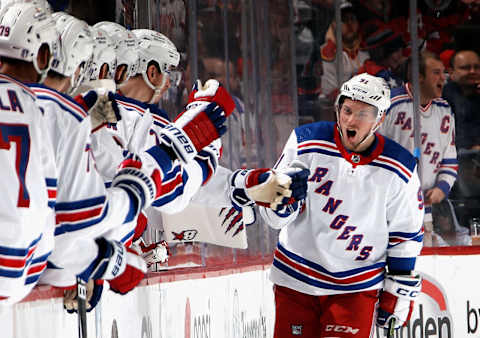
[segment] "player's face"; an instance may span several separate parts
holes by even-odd
[[[445,81],[444,67],[442,62],[438,60],[431,58],[426,59],[425,76],[422,78],[421,76],[420,82],[422,94],[425,98],[430,99],[438,98],[442,96],[442,91]]]
[[[451,74],[451,79],[461,85],[466,86],[470,86],[477,85],[480,80],[480,58],[475,52],[471,51],[463,51],[458,53],[455,57],[453,65],[453,70]]]
[[[364,149],[358,149],[359,144],[361,143],[370,132],[376,122],[376,107],[360,101],[355,101],[348,98],[342,104],[339,115],[339,123],[342,133],[342,143],[348,150],[355,151],[360,151]],[[366,144],[363,142],[362,146]]]

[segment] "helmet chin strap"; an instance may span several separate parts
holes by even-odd
[[[165,73],[162,73],[162,80],[160,86],[156,87],[151,83],[145,71],[143,74],[142,72],[142,76],[146,84],[154,91],[151,98],[149,102],[149,104],[155,104],[158,99],[156,98],[161,98],[162,92],[167,82],[167,77]]]
[[[354,149],[356,149],[360,146],[371,136],[377,131],[380,125],[378,120],[377,118],[374,127],[372,127],[369,133],[359,142],[355,145]],[[337,123],[337,130],[338,130],[341,137],[342,138],[343,138],[343,134],[340,126],[338,122]],[[356,150],[352,150],[354,151]]]

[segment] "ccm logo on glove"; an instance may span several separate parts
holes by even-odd
[[[419,292],[415,290],[411,291],[408,290],[403,288],[398,288],[396,292],[398,294],[402,296],[406,296],[409,297],[414,298],[418,296]]]

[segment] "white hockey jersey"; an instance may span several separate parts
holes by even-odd
[[[440,188],[447,197],[457,177],[458,165],[455,143],[455,121],[450,107],[447,101],[438,98],[433,100],[426,107],[420,107],[421,148],[420,152],[421,170],[419,174],[423,191],[436,187]],[[382,124],[379,129],[380,133],[394,140],[413,153],[415,148],[414,137],[413,97],[408,84],[391,90],[391,105]],[[425,221],[432,221],[431,206],[427,204],[426,209]]]
[[[271,271],[270,278],[275,283],[310,295],[324,295],[354,292],[381,288],[383,284],[385,265],[394,270],[414,270],[416,257],[421,251],[423,234],[422,223],[424,209],[415,160],[411,154],[396,143],[378,134],[368,155],[351,153],[343,147],[336,125],[330,122],[319,122],[296,128],[292,133],[277,164],[278,168],[286,167],[295,159],[302,161],[310,168],[307,198],[301,207],[291,214],[276,213],[266,208],[259,208],[262,216],[273,228],[282,228]]]
[[[49,135],[53,144],[58,175],[57,199],[55,207],[55,249],[49,259],[49,268],[42,277],[42,282],[58,286],[67,286],[75,284],[75,275],[83,271],[91,263],[98,253],[97,246],[93,240],[113,228],[124,228],[125,241],[132,238],[134,232],[131,223],[135,221],[137,211],[126,191],[120,188],[114,188],[106,189],[102,178],[97,171],[90,140],[91,126],[90,120],[82,106],[76,102],[72,98],[46,86],[38,84],[33,84],[29,87],[34,91],[37,97],[37,103],[44,113],[47,124],[43,135]]]
[[[2,193],[2,205],[0,209],[0,218],[2,225],[0,236],[0,305],[8,305],[19,301],[27,295],[37,282],[40,275],[47,265],[47,259],[53,248],[54,214],[52,209],[55,205],[56,187],[57,181],[52,146],[47,135],[43,135],[45,128],[45,120],[35,102],[35,94],[25,85],[6,75],[0,75],[0,160],[2,171],[1,189]]]
[[[420,159],[422,172],[419,173],[423,191],[427,190],[435,186],[439,187],[447,196],[457,177],[458,165],[455,143],[455,126],[454,117],[447,101],[439,98],[433,100],[425,107],[420,107],[421,147]],[[396,141],[412,153],[414,152],[413,98],[408,84],[392,90],[391,99],[391,105],[382,124],[379,129],[380,133]]]

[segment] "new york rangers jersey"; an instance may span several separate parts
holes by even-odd
[[[276,213],[267,208],[259,208],[262,216],[273,228],[282,228],[271,271],[270,278],[274,283],[311,295],[324,295],[354,292],[381,288],[383,284],[385,267],[395,270],[414,270],[416,257],[421,250],[423,237],[422,222],[424,209],[415,160],[409,152],[396,143],[378,134],[374,143],[366,154],[351,153],[342,146],[339,133],[334,123],[319,122],[296,128],[292,133],[276,166],[280,168],[286,167],[294,160],[300,160],[310,168],[307,197],[302,206],[292,213]]]
[[[25,297],[36,284],[40,275],[46,267],[48,257],[53,247],[54,210],[57,180],[52,147],[48,135],[44,135],[46,124],[41,112],[35,103],[35,94],[25,85],[6,75],[0,75],[0,161],[2,168],[1,190],[2,194],[2,205],[0,212],[2,227],[0,234],[0,305],[15,303]]]
[[[102,178],[97,171],[90,140],[91,126],[90,119],[81,105],[76,102],[70,97],[43,85],[33,84],[29,87],[34,91],[37,97],[37,103],[44,113],[47,125],[43,132],[43,136],[49,136],[52,140],[58,174],[57,200],[55,207],[55,249],[49,259],[49,267],[42,276],[42,282],[58,286],[69,286],[75,283],[75,276],[81,272],[94,260],[98,253],[97,246],[93,240],[113,228],[124,228],[124,242],[132,239],[134,231],[131,225],[135,219],[137,211],[127,192],[120,188],[114,188],[106,189]]]
[[[426,107],[420,107],[420,123],[421,147],[420,151],[421,171],[419,175],[421,179],[421,184],[424,191],[438,186],[447,196],[457,177],[458,164],[456,152],[454,130],[455,126],[454,117],[448,102],[438,97],[432,100]],[[392,90],[391,99],[391,105],[386,114],[386,118],[379,129],[380,133],[394,140],[413,153],[415,148],[414,139],[414,125],[413,98],[409,84]]]

